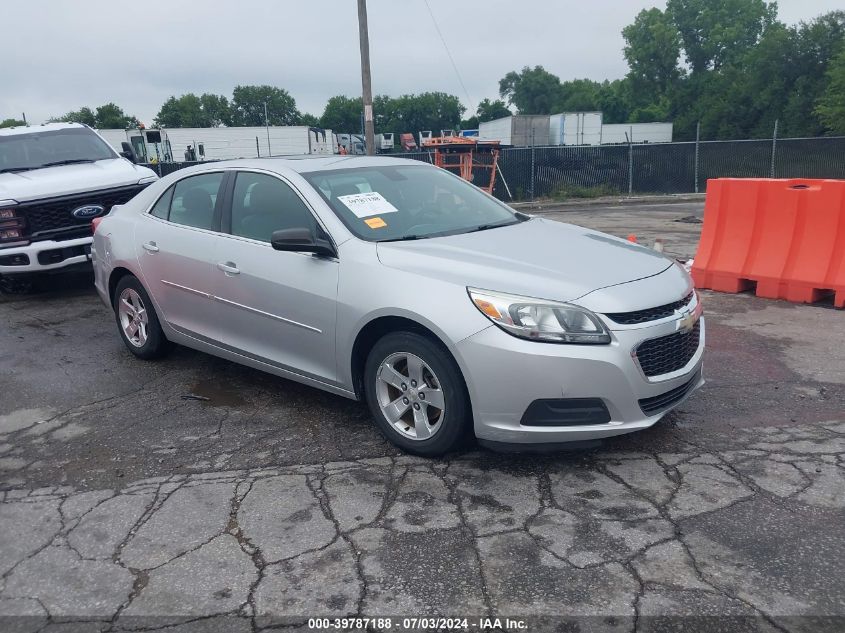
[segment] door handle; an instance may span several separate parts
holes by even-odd
[[[147,251],[153,253],[157,252],[161,249],[159,249],[154,241],[150,241],[150,242],[142,244],[142,248],[143,248]]]
[[[239,274],[240,272],[235,263],[231,262],[219,262],[216,267],[228,275],[232,275]]]

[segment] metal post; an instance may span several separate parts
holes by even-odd
[[[771,159],[770,178],[775,178],[776,151],[777,142],[778,128],[779,121],[776,119],[774,124],[772,144]]]
[[[700,120],[697,124],[696,133],[695,151],[694,164],[694,189],[695,193],[699,193],[699,156],[700,134]]]
[[[365,139],[367,155],[375,155],[375,150],[372,94],[367,15],[366,0],[357,0],[358,11],[359,33],[362,85],[362,99],[364,114]]]
[[[26,115],[25,112],[22,113],[24,124],[27,125]]]
[[[259,140],[258,136],[255,137],[256,145],[257,157],[260,157],[260,147]]]
[[[267,137],[268,147],[268,156],[272,156],[270,145],[269,123],[268,112],[268,106],[266,100],[264,103],[265,125]]]
[[[534,131],[533,125],[532,123],[531,132],[531,163],[530,186],[530,197],[533,201],[535,197],[535,154]]]
[[[628,181],[628,193],[631,197],[633,190],[633,144],[630,137],[628,137],[629,150]]]

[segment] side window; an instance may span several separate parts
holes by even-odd
[[[173,192],[172,201],[170,205],[169,220],[177,224],[210,230],[214,229],[214,210],[217,197],[224,175],[221,171],[217,173],[204,174],[186,178],[176,183]]]
[[[169,214],[169,210],[173,193],[174,187],[170,186],[161,196],[152,208],[150,214],[156,217],[167,220]]]
[[[289,185],[275,177],[263,174],[247,172],[239,172],[236,177],[232,203],[231,224],[231,235],[269,242],[274,231],[293,228],[307,228],[313,231],[316,227],[316,222],[309,209]]]

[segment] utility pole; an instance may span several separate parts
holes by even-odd
[[[362,96],[366,150],[367,155],[375,155],[375,150],[372,95],[367,16],[366,0],[357,0],[359,28],[359,34],[361,65],[362,85]]]

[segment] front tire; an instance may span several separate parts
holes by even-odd
[[[365,395],[372,414],[382,434],[393,443],[407,452],[428,457],[440,456],[459,447],[471,423],[471,412],[462,375],[453,358],[443,347],[423,336],[410,332],[398,332],[385,335],[375,344],[369,354],[365,365],[364,378]]]
[[[166,354],[171,348],[170,342],[166,339],[151,300],[139,280],[130,274],[120,279],[113,296],[113,303],[118,330],[126,346],[135,356],[147,360],[158,358]]]

